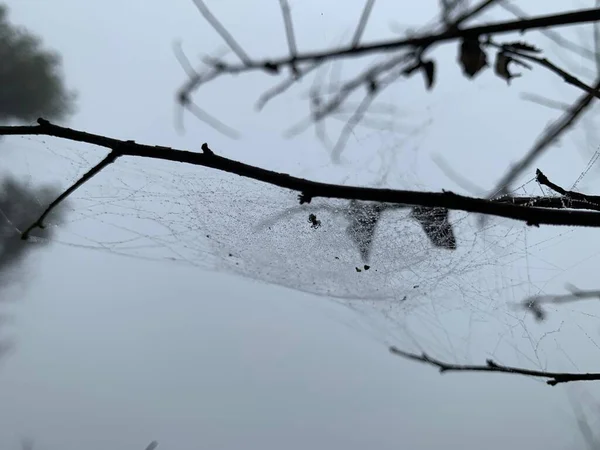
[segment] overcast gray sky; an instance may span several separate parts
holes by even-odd
[[[372,330],[353,313],[324,298],[230,274],[206,270],[187,263],[150,261],[114,255],[110,250],[78,248],[58,242],[33,256],[26,278],[10,289],[17,302],[10,306],[15,352],[0,363],[0,448],[17,448],[21,436],[34,437],[37,449],[139,449],[156,439],[160,449],[343,449],[535,448],[554,449],[583,448],[563,387],[549,388],[542,382],[524,378],[481,374],[438,374],[435,369],[392,357],[385,348],[395,327]],[[371,131],[351,139],[341,166],[333,166],[328,153],[310,131],[288,141],[280,134],[306,112],[305,86],[276,100],[259,114],[252,108],[257,97],[275,81],[260,73],[231,78],[203,87],[197,98],[204,108],[243,133],[243,138],[232,142],[188,115],[184,135],[174,129],[174,91],[185,79],[171,48],[179,38],[191,58],[223,48],[222,42],[202,18],[190,0],[105,2],[8,0],[11,21],[27,27],[63,56],[67,83],[78,91],[78,112],[68,123],[74,128],[140,142],[197,150],[204,141],[222,155],[302,176],[336,182],[381,182],[394,187],[462,190],[431,159],[441,155],[472,182],[489,190],[506,168],[530,146],[539,132],[558,112],[519,99],[522,92],[532,92],[567,102],[581,94],[538,68],[509,87],[489,71],[473,82],[463,79],[455,62],[456,46],[445,46],[435,52],[440,78],[432,94],[426,92],[419,76],[387,94],[385,101],[399,106],[407,127],[426,126],[413,137],[387,131]],[[594,304],[560,308],[545,329],[528,319],[509,332],[500,307],[498,321],[510,337],[499,351],[496,327],[471,323],[473,306],[466,295],[447,301],[465,305],[439,320],[449,328],[460,357],[469,349],[474,364],[491,354],[508,364],[543,364],[558,370],[593,370],[600,353]],[[595,288],[599,249],[590,232],[561,229],[535,231],[502,222],[494,231],[512,237],[516,247],[513,263],[495,264],[494,253],[477,260],[495,277],[484,280],[490,292],[513,286],[513,302],[536,292],[559,292],[568,281],[582,288]],[[252,56],[269,56],[287,51],[278,2],[223,1],[208,4]],[[67,184],[103,153],[54,140],[11,139],[14,165],[35,179]],[[364,1],[299,0],[291,2],[300,49],[312,49],[336,43],[353,29]],[[561,184],[573,184],[598,145],[580,127],[536,164]],[[403,4],[389,0],[377,2],[364,39],[389,38],[395,26],[416,28],[436,15],[437,1]],[[118,182],[138,180],[145,168],[164,168],[173,179],[196,169],[128,160],[97,182],[109,195]],[[91,225],[71,224],[71,238],[78,232],[94,243],[110,243],[100,220],[90,219]],[[561,10],[565,2],[530,0],[518,3],[524,10],[540,13]],[[591,64],[571,55],[563,61],[584,77]],[[579,187],[600,192],[596,173],[590,173]],[[535,39],[554,56],[558,51],[547,40]],[[415,336],[427,340],[428,329],[415,329]],[[599,388],[586,384],[584,393],[599,393]],[[488,18],[509,17],[503,12],[491,12]],[[456,291],[467,286],[455,275]],[[518,184],[533,178],[533,168]],[[508,279],[514,269],[520,280]],[[527,184],[529,194],[540,188]],[[389,177],[380,178],[389,165]]]

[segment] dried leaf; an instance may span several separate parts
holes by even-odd
[[[529,66],[512,57],[503,51],[498,51],[496,58],[495,67],[494,69],[496,74],[501,78],[506,80],[509,85],[511,80],[511,79],[519,77],[523,74],[520,73],[511,73],[509,69],[509,64],[512,62],[519,65],[523,67],[529,68]]]
[[[464,74],[471,78],[472,78],[488,65],[487,62],[487,57],[485,53],[481,48],[481,44],[478,37],[467,37],[461,42],[459,59],[463,69]]]
[[[419,60],[412,65],[404,69],[402,73],[407,77],[419,70],[424,74],[427,89],[431,89],[435,81],[435,65],[434,61],[430,60],[425,61]]]
[[[417,220],[432,244],[437,247],[453,250],[456,249],[456,241],[452,226],[447,218],[449,214],[448,209],[439,207],[414,207],[411,214],[413,218]]]
[[[423,62],[421,66],[426,82],[426,86],[429,91],[432,88],[435,81],[435,64],[433,60],[428,60]]]
[[[380,218],[383,207],[377,203],[359,202],[352,199],[347,212],[347,216],[350,222],[346,230],[349,237],[357,246],[364,262],[368,262],[371,250],[374,235],[376,227]]]
[[[528,44],[524,42],[511,42],[513,43],[508,43],[504,44],[505,47],[511,49],[515,50],[520,51],[535,53],[541,53],[542,50],[532,45]]]

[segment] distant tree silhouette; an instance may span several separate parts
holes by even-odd
[[[48,116],[61,119],[67,116],[72,110],[73,106],[74,94],[65,88],[61,72],[61,58],[57,53],[42,48],[41,40],[23,28],[12,25],[8,20],[8,9],[6,5],[0,4],[0,59],[2,63],[0,70],[0,121],[16,120],[29,122],[41,116]]]
[[[71,114],[73,110],[74,94],[66,89],[61,73],[61,58],[57,53],[43,49],[40,39],[23,28],[12,25],[8,20],[8,7],[0,3],[0,95],[0,123],[15,122],[28,122],[42,115],[62,119]],[[0,299],[7,300],[5,288],[17,278],[29,251],[40,245],[28,245],[20,239],[20,231],[40,214],[46,204],[58,195],[58,190],[48,186],[34,186],[23,182],[8,173],[2,173],[0,180],[0,291]],[[51,233],[51,229],[46,228],[35,232],[40,244],[44,244]],[[60,220],[65,208],[61,208],[58,215],[54,214],[54,221]],[[0,353],[7,348],[6,341],[0,347]],[[10,165],[4,161],[3,169],[10,170]]]

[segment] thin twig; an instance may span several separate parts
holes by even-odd
[[[600,449],[600,440],[596,438],[594,434],[593,429],[590,425],[581,407],[580,402],[575,402],[571,395],[569,398],[570,402],[575,414],[577,423],[579,429],[586,444],[587,444],[588,450],[596,450]]]
[[[486,44],[499,49],[508,54],[513,56],[517,56],[521,59],[525,59],[540,65],[559,76],[567,83],[577,87],[587,93],[597,98],[600,98],[600,92],[598,89],[588,85],[573,75],[567,72],[545,58],[541,58],[525,52],[516,50],[508,44],[497,44],[490,40],[486,42]]]
[[[553,30],[541,29],[540,33],[548,38],[552,42],[564,49],[571,51],[590,60],[595,60],[595,52],[577,44],[573,43],[554,31]],[[502,0],[499,3],[501,7],[512,14],[519,19],[522,20],[526,19],[528,15],[524,11],[514,4],[508,1]]]
[[[158,442],[156,441],[152,441],[146,448],[145,450],[155,450],[158,446]]]
[[[78,180],[55,199],[44,211],[37,220],[24,231],[21,236],[23,240],[28,239],[29,235],[33,229],[38,228],[43,229],[45,226],[43,222],[46,217],[63,201],[76,190],[106,167],[115,161],[121,155],[113,149],[107,156],[86,173]]]
[[[527,206],[535,206],[544,208],[561,209],[571,209],[597,211],[600,212],[600,205],[599,205],[585,201],[571,199],[566,197],[549,197],[539,196],[533,197],[525,196],[521,197],[506,196],[494,199],[495,202],[504,203],[509,203],[514,205]]]
[[[294,59],[297,55],[297,49],[292,19],[289,5],[287,0],[279,0],[280,5],[284,21],[286,36],[291,59]],[[298,69],[295,70],[295,64],[293,64],[292,68],[294,72]]]
[[[600,290],[584,291],[571,287],[571,293],[567,294],[553,295],[536,295],[528,297],[518,304],[519,306],[527,311],[532,313],[537,321],[543,321],[546,317],[546,311],[542,308],[542,304],[562,304],[575,302],[588,299],[593,299],[600,300]]]
[[[189,93],[198,86],[203,83],[216,78],[219,74],[218,72],[212,71],[211,72],[197,73],[193,76],[189,78],[187,82],[177,91],[176,96],[179,105],[183,108],[189,109],[189,108],[192,103]],[[181,114],[176,121],[176,127],[181,130],[183,130],[183,114]],[[202,111],[207,116],[219,122],[218,119],[214,118],[204,111]],[[206,123],[210,126],[212,126],[212,120]],[[196,113],[195,116],[202,120],[202,115],[199,117]],[[194,114],[194,110],[191,110],[192,114]]]
[[[536,377],[547,378],[546,384],[553,386],[562,383],[577,381],[589,381],[600,380],[600,373],[574,373],[552,372],[526,369],[502,365],[499,364],[490,359],[486,360],[486,365],[466,365],[446,363],[430,356],[425,353],[417,354],[404,351],[392,346],[389,349],[391,353],[404,358],[428,364],[437,367],[441,373],[454,371],[467,372],[491,372],[522,375]]]
[[[193,0],[197,8],[205,19],[228,45],[231,49],[245,65],[249,65],[253,63],[248,55],[226,29],[210,11],[202,0]]]
[[[456,6],[454,2],[449,1],[451,0],[440,0],[441,13],[442,19],[445,24],[449,24],[452,10],[452,8]]]
[[[360,123],[377,95],[378,95],[395,80],[402,76],[402,72],[392,73],[385,79],[373,84],[374,88],[365,96],[344,126],[332,151],[332,160],[335,162],[339,162],[342,151],[355,127]]]
[[[190,112],[200,120],[222,134],[232,139],[239,139],[241,135],[239,131],[227,125],[211,115],[205,111],[193,102],[189,101],[185,106]]]
[[[381,90],[381,88],[379,88],[363,98],[363,99],[352,115],[346,122],[340,133],[340,134],[332,150],[332,159],[334,163],[339,163],[342,151],[346,145],[347,142],[354,129],[362,120],[364,116],[375,97]]]
[[[264,169],[216,155],[203,143],[203,153],[172,149],[168,147],[139,144],[133,141],[124,141],[54,125],[43,119],[38,119],[39,126],[0,126],[0,135],[47,135],[96,145],[113,150],[115,157],[126,156],[136,156],[184,163],[206,167],[238,175],[283,188],[299,192],[301,202],[308,203],[314,198],[333,198],[429,207],[437,207],[509,218],[525,222],[529,225],[555,225],[600,227],[600,214],[596,212],[580,211],[568,209],[558,210],[539,207],[523,206],[507,201],[498,201],[464,196],[447,191],[441,193],[348,186],[317,182],[296,177]],[[71,192],[97,173],[101,168],[96,167],[68,191]],[[52,204],[57,203],[69,194],[65,193]]]
[[[356,48],[359,44],[363,34],[371,12],[375,2],[375,0],[367,0],[363,9],[358,25],[351,42],[352,47]]]
[[[197,74],[191,63],[183,51],[182,44],[180,40],[173,43],[173,49],[175,56],[180,64],[180,65],[189,78],[193,78]]]
[[[595,97],[594,95],[587,93],[582,96],[558,119],[539,137],[536,143],[521,160],[514,164],[511,168],[501,179],[493,193],[507,193],[510,184],[526,169],[569,128],[577,121],[590,105]],[[596,93],[600,88],[600,76],[592,87]]]
[[[268,102],[278,95],[284,92],[292,86],[302,78],[317,68],[322,64],[316,63],[311,65],[307,68],[303,70],[299,70],[296,74],[287,78],[267,91],[262,94],[259,98],[255,106],[257,110],[261,110]]]
[[[593,25],[594,45],[594,58],[596,69],[596,73],[600,74],[600,27],[596,21]],[[596,7],[600,7],[600,0],[595,1]]]
[[[539,169],[536,169],[536,181],[541,184],[546,186],[568,199],[591,203],[597,207],[600,207],[600,196],[590,195],[585,194],[569,190],[566,190],[560,186],[549,180],[545,174]]]
[[[457,18],[454,22],[454,26],[457,27],[465,22],[482,13],[484,10],[498,2],[498,0],[484,0],[477,6],[472,9],[467,11],[462,15]]]
[[[570,105],[566,103],[547,98],[537,94],[533,93],[524,93],[520,95],[522,99],[528,101],[538,104],[542,106],[554,109],[563,112],[570,108]]]

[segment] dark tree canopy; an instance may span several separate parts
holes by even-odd
[[[15,26],[8,21],[8,7],[0,2],[0,123],[5,123],[10,121],[29,122],[41,116],[49,116],[58,119],[66,118],[73,110],[74,94],[65,88],[61,71],[61,58],[57,53],[43,48],[39,38],[27,30]],[[31,185],[5,172],[0,177],[0,290],[0,301],[8,298],[4,289],[22,273],[22,268],[30,251],[38,246],[27,245],[20,238],[20,231],[42,212],[46,204],[58,195],[58,191],[52,187]],[[44,238],[39,243],[46,244],[52,232],[52,227],[35,234],[39,238]],[[9,347],[3,337],[0,341],[0,355]],[[4,164],[3,169],[10,170],[10,164]]]
[[[19,267],[31,245],[27,245],[20,237],[20,231],[26,227],[41,214],[47,204],[51,202],[60,191],[49,186],[30,186],[8,175],[0,183],[0,286],[4,285],[9,282],[15,268]],[[52,232],[52,228],[35,229],[35,237],[42,238],[46,243]],[[53,222],[61,215],[60,211]]]
[[[41,40],[35,35],[24,29],[11,24],[8,20],[8,9],[6,5],[0,4],[0,77],[0,121],[16,120],[21,121],[31,121],[41,116],[50,117],[57,119],[65,118],[72,110],[74,94],[65,88],[61,71],[61,58],[57,53],[43,48]]]

